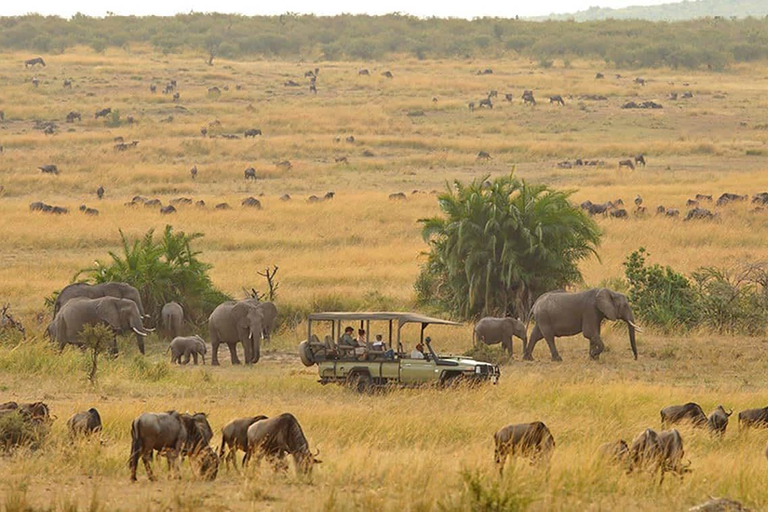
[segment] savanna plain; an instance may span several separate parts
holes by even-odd
[[[538,344],[534,362],[522,362],[519,344],[498,385],[456,390],[416,389],[361,396],[343,388],[317,384],[316,369],[302,366],[295,354],[306,324],[279,330],[254,367],[232,367],[222,351],[223,366],[169,366],[165,342],[152,334],[144,357],[129,339],[121,339],[121,356],[101,361],[95,385],[85,379],[86,354],[68,347],[61,355],[42,335],[50,314],[43,299],[70,282],[77,271],[119,248],[119,229],[131,238],[165,226],[206,235],[195,242],[216,286],[236,298],[264,281],[256,274],[271,264],[280,266],[278,307],[311,310],[335,303],[363,309],[415,310],[414,284],[426,249],[417,219],[438,214],[436,194],[449,182],[515,173],[527,180],[574,191],[573,202],[623,199],[630,213],[637,194],[648,208],[647,215],[596,219],[604,234],[597,256],[581,263],[586,287],[610,285],[623,275],[622,264],[629,252],[646,246],[652,260],[688,273],[699,267],[768,259],[768,214],[745,202],[720,208],[716,221],[687,221],[653,214],[657,205],[681,209],[695,194],[752,194],[768,190],[768,102],[765,91],[768,69],[762,65],[734,66],[723,72],[604,69],[601,62],[574,61],[545,69],[527,60],[394,60],[383,62],[216,61],[209,67],[201,54],[165,55],[135,47],[98,53],[83,49],[45,57],[46,68],[24,68],[25,54],[0,54],[0,146],[0,298],[27,326],[27,339],[5,336],[0,347],[0,400],[46,401],[58,417],[43,448],[0,458],[0,501],[7,510],[53,509],[58,510],[683,510],[712,496],[729,496],[756,510],[768,508],[767,433],[739,433],[734,416],[724,439],[713,439],[704,431],[681,428],[691,469],[683,480],[626,473],[597,459],[598,446],[658,426],[662,406],[696,400],[708,412],[720,403],[737,411],[768,403],[767,337],[720,337],[704,332],[677,338],[648,330],[638,336],[639,358],[633,361],[623,329],[607,327],[604,337],[608,349],[599,362],[588,361],[587,342],[580,337],[558,340],[563,363],[551,363],[545,343]],[[215,431],[235,417],[293,412],[322,461],[309,478],[252,467],[243,473],[222,469],[214,483],[195,479],[186,463],[178,481],[157,461],[158,482],[129,482],[130,421],[141,412],[170,410],[206,412]],[[494,467],[492,434],[503,425],[538,420],[546,422],[558,443],[549,467],[514,460],[501,478]],[[101,439],[70,441],[64,423],[72,413],[95,406],[105,422]],[[458,354],[470,348],[471,326],[430,330],[437,351]],[[180,195],[207,202],[205,210],[182,204],[173,216],[126,204],[135,194],[168,202]],[[28,210],[34,200],[67,207],[70,214],[57,216]],[[579,158],[604,161],[604,166],[559,168],[557,162]],[[631,100],[661,102],[659,110],[624,110],[621,105]],[[492,109],[468,110],[493,89],[499,92]],[[643,153],[646,167],[618,169],[618,161]],[[317,94],[310,93],[305,71],[318,67]],[[160,91],[169,80],[177,80],[179,100]],[[56,121],[53,135],[35,128],[35,120]],[[117,136],[139,144],[122,152],[114,149]],[[523,89],[534,90],[536,107],[522,105]],[[262,201],[261,210],[239,206],[250,195]],[[307,197],[333,191],[334,199],[310,204]],[[93,112],[108,107],[120,114],[96,120]],[[56,164],[60,175],[41,174],[37,166]],[[100,210],[98,217],[80,214],[80,204]],[[64,122],[69,111],[81,112],[82,121]],[[244,169],[255,167],[257,180],[244,180]],[[565,106],[548,103],[555,93],[564,96]],[[260,129],[263,135],[244,139],[245,129]],[[387,196],[400,192],[408,198],[394,202]],[[213,210],[222,201],[232,209]]]

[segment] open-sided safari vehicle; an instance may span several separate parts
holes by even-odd
[[[411,386],[426,384],[453,385],[464,382],[497,382],[500,374],[499,366],[459,356],[439,356],[433,351],[430,338],[423,335],[430,324],[458,326],[462,324],[412,313],[392,312],[327,312],[309,314],[307,340],[299,344],[299,354],[304,366],[318,365],[320,384],[337,383],[345,384],[361,392],[367,392],[374,388],[394,385]],[[386,332],[381,341],[366,340],[364,344],[349,345],[350,338],[342,339],[343,325],[350,326],[354,323],[370,335],[372,322],[386,325]],[[408,323],[421,324],[418,346],[428,348],[422,352],[405,352],[402,329]],[[331,331],[322,341],[313,330]],[[416,346],[417,342],[413,340],[411,344]]]

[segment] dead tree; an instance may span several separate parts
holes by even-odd
[[[264,295],[268,297],[269,301],[274,301],[277,296],[277,292],[279,285],[275,278],[279,268],[275,264],[271,270],[268,266],[264,272],[257,272],[257,274],[263,277],[267,280],[268,286],[268,293]]]
[[[5,304],[0,311],[0,330],[10,329],[14,329],[19,331],[25,337],[25,330],[21,322],[12,317],[8,311],[10,307],[10,304]]]

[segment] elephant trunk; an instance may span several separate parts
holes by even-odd
[[[628,314],[628,318],[625,320],[627,324],[629,335],[629,339],[634,358],[636,361],[638,357],[636,342],[635,332],[636,328],[633,314],[630,309]]]

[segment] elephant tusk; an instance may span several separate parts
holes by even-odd
[[[144,331],[146,332],[150,332],[148,333],[155,332],[156,329],[154,328],[146,328],[145,326]]]
[[[636,331],[642,333],[643,331],[644,330],[632,322],[630,321],[626,322],[633,327]]]
[[[146,336],[149,334],[140,331],[136,328],[134,327],[132,328],[138,335],[142,336]]]

